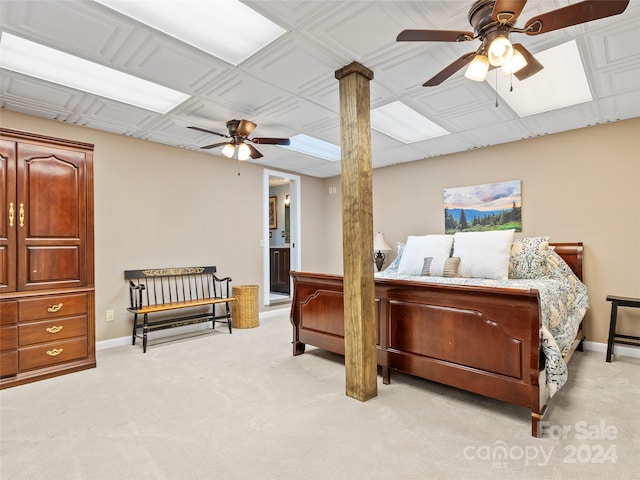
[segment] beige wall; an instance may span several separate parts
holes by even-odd
[[[640,297],[640,118],[374,170],[373,175],[374,229],[384,232],[391,246],[410,235],[443,232],[443,188],[522,179],[523,213],[523,236],[549,235],[552,241],[583,241],[585,245],[585,280],[591,296],[592,307],[586,318],[588,340],[605,342],[610,309],[606,294]],[[232,275],[235,284],[259,284],[262,292],[262,167],[243,162],[240,177],[234,172],[235,162],[206,153],[194,152],[53,121],[1,110],[0,126],[95,144],[96,333],[97,341],[127,336],[131,320],[125,309],[128,295],[122,271],[141,267],[214,263],[221,273]],[[339,177],[323,179],[302,176],[300,205],[302,214],[302,271],[342,272],[341,199]],[[620,328],[640,335],[640,310],[620,309]],[[115,309],[115,322],[104,322],[104,310]],[[337,194],[329,194],[329,187],[337,187]]]
[[[128,292],[122,271],[129,269],[170,266],[216,265],[220,274],[232,276],[233,284],[258,284],[263,292],[263,250],[260,245],[263,229],[263,168],[249,163],[240,164],[240,177],[235,173],[236,162],[219,156],[176,148],[54,121],[1,110],[0,122],[1,127],[32,132],[94,144],[96,334],[98,341],[130,335],[131,318],[127,311]],[[308,242],[307,251],[303,250],[302,265],[316,268],[317,264],[307,258],[320,247],[319,231],[312,221],[302,224],[302,245]],[[301,180],[303,216],[314,219],[315,202],[305,202],[306,197],[313,198],[322,188],[322,180],[303,176]],[[106,309],[115,310],[115,320],[108,323],[104,321]]]
[[[373,181],[374,231],[382,231],[391,246],[404,241],[408,235],[444,232],[443,192],[446,188],[518,179],[522,181],[522,208],[523,230],[517,237],[549,235],[554,242],[583,241],[585,246],[584,265],[585,282],[590,293],[591,308],[586,317],[587,337],[591,341],[606,342],[611,304],[605,300],[607,294],[640,297],[640,118],[485,148],[374,170]],[[340,195],[327,196],[328,187],[337,185],[340,193],[339,178],[325,179],[325,228],[330,235],[325,250],[335,253],[325,266],[324,272],[341,272]],[[619,310],[619,330],[640,335],[640,309]]]

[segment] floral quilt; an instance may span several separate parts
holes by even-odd
[[[589,306],[589,301],[586,287],[571,270],[558,254],[550,250],[548,257],[545,278],[531,279],[492,280],[475,278],[416,276],[398,275],[393,263],[384,271],[376,273],[376,278],[399,279],[431,283],[498,287],[516,289],[538,289],[541,308],[541,346],[546,359],[545,366],[547,385],[552,396],[566,383],[568,376],[567,366],[562,356],[568,352],[577,332],[580,324]]]

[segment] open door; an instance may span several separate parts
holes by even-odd
[[[292,284],[289,274],[289,270],[299,270],[301,260],[300,227],[300,177],[292,174],[265,169],[263,178],[264,194],[263,198],[264,212],[263,259],[264,278],[263,287],[264,306],[279,303],[286,303],[291,300]]]

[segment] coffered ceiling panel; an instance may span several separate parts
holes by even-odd
[[[412,144],[411,146],[422,153],[426,159],[427,158],[470,149],[479,144],[465,138],[464,133],[454,133],[449,135],[445,135],[424,141]]]
[[[250,112],[260,110],[269,107],[276,106],[283,101],[290,100],[292,96],[285,91],[275,87],[253,75],[244,73],[240,71],[236,71],[215,82],[212,83],[211,87],[204,89],[199,96],[207,100],[229,106],[236,106],[246,112]]]
[[[250,7],[261,14],[290,31],[297,30],[323,14],[327,11],[336,11],[344,2],[340,0],[307,1],[293,0],[277,0],[273,1],[255,0],[248,0],[243,2]]]
[[[340,162],[327,162],[327,163],[313,167],[308,168],[299,170],[299,172],[306,175],[324,178],[328,177],[332,177],[340,175],[341,171],[341,166]]]
[[[294,99],[281,103],[269,110],[268,117],[275,122],[290,126],[299,131],[311,131],[318,127],[322,127],[325,123],[335,118],[335,112],[332,111],[312,102],[302,99]]]
[[[284,38],[277,40],[263,50],[259,56],[255,56],[243,64],[242,70],[253,73],[262,80],[285,90],[299,95],[306,90],[313,87],[324,74],[332,68],[332,62],[321,49],[313,46],[299,36],[293,36],[293,38]]]
[[[0,91],[3,103],[17,102],[26,105],[32,105],[35,110],[40,107],[50,110],[56,110],[65,116],[71,113],[82,97],[81,93],[61,86],[16,73],[3,71],[2,76],[0,81],[1,91]]]
[[[200,51],[181,44],[176,44],[165,38],[158,38],[150,35],[131,56],[126,62],[127,72],[148,79],[185,93],[197,93],[200,89],[209,85],[219,77],[231,71],[231,66],[225,62],[212,57]]]
[[[323,17],[305,28],[305,34],[315,40],[319,45],[323,45],[330,49],[337,54],[337,59],[347,63],[353,60],[360,61],[374,56],[382,50],[388,50],[395,46],[395,38],[397,34],[403,27],[387,14],[380,4],[385,2],[356,2],[344,2],[336,9],[325,13]],[[362,35],[365,30],[373,34]]]
[[[436,69],[435,65],[446,65],[445,55],[433,48],[419,48],[406,44],[403,50],[396,49],[395,55],[387,55],[370,64],[375,76],[375,81],[383,83],[394,95],[399,96],[418,91],[422,89],[421,85],[427,80],[429,70]],[[440,62],[437,58],[442,58],[444,62]]]
[[[91,103],[78,117],[80,120],[70,119],[80,124],[89,126],[89,124],[98,123],[110,124],[114,127],[119,126],[124,130],[134,130],[134,131],[148,127],[153,120],[159,117],[159,115],[144,109],[128,106],[118,102],[106,99],[94,98]]]
[[[134,22],[92,2],[62,1],[27,1],[5,0],[2,4],[1,24],[4,30],[17,34],[34,41],[91,59],[95,58],[110,59],[125,43],[135,27]]]
[[[408,145],[372,129],[372,163],[375,168],[640,116],[640,0],[632,0],[624,14],[535,36],[514,33],[511,40],[522,44],[534,55],[575,38],[594,101],[521,118],[499,97],[487,82],[474,82],[464,77],[464,67],[436,87],[422,87],[423,83],[462,55],[478,48],[479,41],[452,43],[430,42],[396,42],[396,36],[404,29],[472,30],[467,15],[474,0],[384,1],[351,1],[247,0],[242,2],[284,29],[285,33],[236,66],[90,0],[0,0],[0,35],[8,33],[182,92],[190,97],[164,115],[4,69],[0,73],[0,107],[21,112],[193,150],[215,142],[220,137],[186,128],[190,125],[225,133],[227,120],[244,118],[257,123],[255,137],[290,137],[301,133],[340,146],[339,85],[335,71],[356,60],[374,72],[370,95],[372,109],[399,101],[452,133]],[[332,162],[275,146],[259,145],[264,157],[253,161],[261,165],[318,177],[340,175],[340,162]],[[522,26],[530,18],[574,3],[579,0],[529,0],[515,25]],[[220,155],[220,149],[202,150],[204,161],[234,161]],[[211,28],[226,19],[213,18]],[[510,95],[523,95],[516,87]]]
[[[527,130],[533,136],[537,136],[550,134],[587,126],[592,126],[602,122],[598,104],[590,102],[559,109],[542,114],[534,115],[523,118],[519,121]]]

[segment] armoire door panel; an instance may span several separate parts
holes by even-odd
[[[15,165],[16,143],[12,141],[1,139],[0,144],[0,293],[16,291],[16,235],[18,210],[16,200],[16,169]]]
[[[40,246],[27,248],[27,262],[28,268],[25,270],[28,276],[24,280],[24,285],[31,285],[41,283],[49,283],[53,281],[60,282],[65,282],[67,286],[80,286],[85,278],[81,268],[82,264],[80,260],[80,248],[78,244],[75,246]]]
[[[85,179],[85,152],[26,143],[20,143],[17,150],[18,205],[24,212],[17,231],[18,255],[17,289],[29,290],[76,287],[87,284],[86,237],[87,221]]]
[[[79,207],[81,199],[81,171],[73,164],[52,156],[47,158],[38,158],[28,160],[25,165],[27,175],[28,195],[25,204],[25,211],[27,218],[25,234],[27,238],[31,237],[42,238],[78,238],[80,229]],[[50,188],[52,184],[56,188]]]

